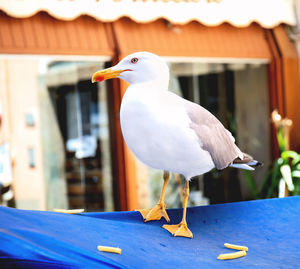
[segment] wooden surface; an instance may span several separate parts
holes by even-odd
[[[293,121],[293,125],[291,129],[290,138],[290,145],[292,150],[300,151],[300,134],[299,130],[300,122],[299,110],[300,94],[299,67],[299,59],[295,45],[293,43],[288,36],[284,27],[280,25],[273,30],[275,35],[279,50],[281,55],[282,67],[282,78],[284,90],[284,93],[282,97],[282,100],[284,108],[284,115]]]

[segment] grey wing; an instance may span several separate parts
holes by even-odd
[[[225,168],[231,164],[237,158],[243,159],[243,154],[237,146],[235,145],[233,136],[231,134],[221,123],[215,116],[208,111],[202,107],[194,103],[187,101],[185,105],[186,110],[189,117],[191,121],[190,126],[195,132],[199,138],[201,147],[205,150],[209,152],[212,158],[216,168],[220,170]]]

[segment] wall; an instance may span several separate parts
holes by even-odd
[[[20,57],[18,58],[2,58],[0,60],[0,97],[3,107],[3,129],[1,132],[1,140],[9,141],[13,157],[13,185],[17,208],[26,209],[37,209],[42,210],[46,208],[45,197],[45,191],[43,177],[43,168],[41,151],[40,130],[40,120],[38,108],[38,88],[37,81],[39,64],[37,60],[33,59],[31,60]],[[29,167],[29,149],[34,149],[35,167]],[[26,114],[34,116],[34,126],[26,126]]]

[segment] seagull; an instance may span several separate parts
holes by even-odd
[[[117,78],[123,79],[130,84],[122,99],[120,113],[121,128],[124,139],[131,150],[142,162],[153,168],[163,170],[163,176],[164,182],[159,201],[153,208],[139,210],[143,217],[144,221],[158,220],[164,217],[168,223],[170,219],[166,211],[166,206],[164,200],[166,187],[168,183],[170,172],[181,174],[186,178],[183,194],[183,213],[182,220],[179,224],[171,225],[167,224],[162,226],[174,236],[180,236],[192,238],[193,234],[187,226],[186,215],[189,192],[189,182],[192,177],[203,174],[215,168],[221,170],[229,166],[243,169],[252,170],[260,164],[249,155],[241,151],[235,143],[235,139],[216,117],[203,107],[197,104],[184,99],[168,90],[169,78],[169,69],[164,59],[155,54],[148,52],[137,52],[127,56],[114,66],[94,73],[92,77],[92,82],[101,82],[108,79]]]

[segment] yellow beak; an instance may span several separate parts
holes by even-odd
[[[101,70],[94,73],[92,77],[92,83],[97,82],[101,82],[108,79],[116,78],[123,72],[127,70],[112,70],[112,68],[106,68],[108,69]]]

